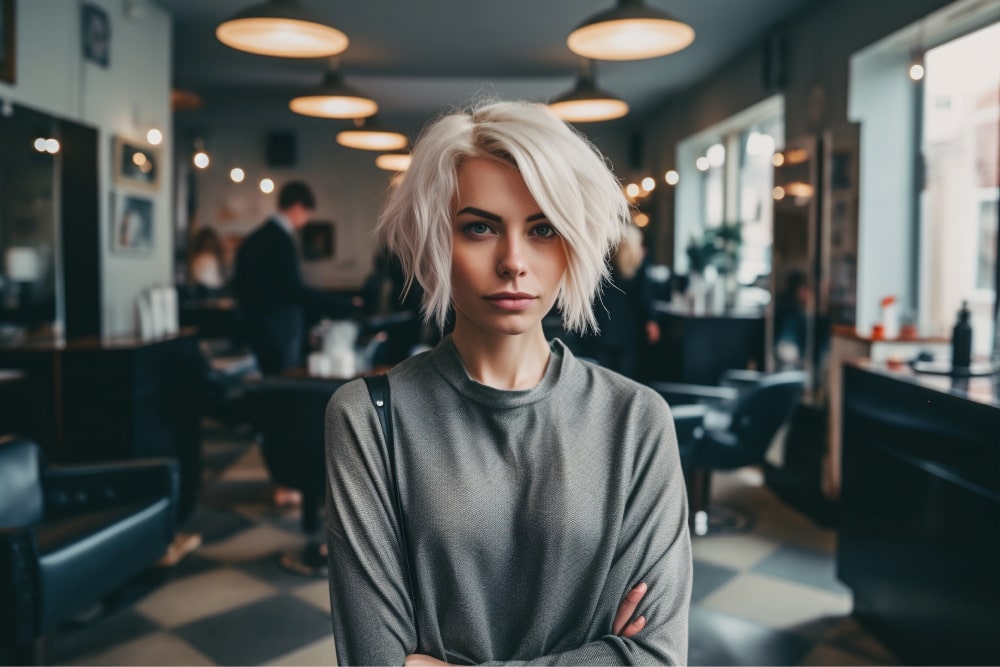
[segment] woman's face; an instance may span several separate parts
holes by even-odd
[[[485,157],[466,160],[458,171],[458,192],[453,210],[452,298],[456,316],[455,330],[469,333],[476,329],[484,335],[519,335],[529,331],[541,330],[541,320],[553,306],[567,265],[567,259],[562,240],[541,211],[517,170],[511,166]]]

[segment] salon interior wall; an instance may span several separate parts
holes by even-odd
[[[296,115],[288,110],[286,95],[277,93],[270,99],[233,94],[206,95],[202,109],[175,114],[176,160],[190,160],[195,139],[202,141],[212,160],[207,170],[194,170],[196,205],[190,224],[194,228],[203,224],[214,228],[230,248],[275,210],[281,185],[290,180],[304,180],[314,189],[318,205],[313,219],[335,223],[335,247],[331,259],[301,262],[304,280],[316,288],[335,290],[352,290],[359,287],[372,269],[377,248],[372,233],[379,213],[390,191],[393,174],[375,167],[376,152],[345,148],[336,143],[336,133],[351,126],[348,121],[317,119]],[[626,178],[625,126],[620,123],[581,125],[580,130],[604,153],[622,178]],[[296,163],[289,167],[273,167],[266,164],[266,135],[271,132],[291,132],[295,138]],[[393,118],[381,117],[379,123],[407,134],[412,143],[428,118],[419,117]],[[258,182],[266,176],[276,183],[272,194],[261,193]],[[234,166],[243,169],[247,178],[241,183],[233,183],[229,175]]]
[[[789,140],[847,124],[850,61],[853,54],[892,32],[952,3],[948,0],[914,0],[907,2],[871,2],[867,0],[820,0],[779,25],[717,71],[661,101],[654,112],[644,117],[641,124],[651,160],[651,170],[659,176],[676,165],[678,158],[677,145],[685,139],[775,94],[783,93],[785,101],[785,138]],[[685,227],[685,221],[675,221],[676,209],[663,205],[657,207],[658,214],[656,243],[659,251],[676,261],[684,252],[684,239],[676,234]],[[901,244],[897,247],[879,249],[880,253],[906,253],[909,249]],[[764,75],[766,60],[777,67],[768,81]],[[879,281],[879,275],[861,274],[859,281]],[[859,284],[859,290],[881,292],[880,287]],[[865,225],[879,223],[861,218],[862,240]],[[657,197],[666,200],[669,195],[660,187]],[[905,259],[886,259],[905,266]]]
[[[135,304],[137,295],[148,287],[171,282],[170,193],[172,189],[172,156],[165,149],[162,154],[160,186],[155,193],[141,193],[154,201],[153,239],[151,252],[131,255],[113,254],[110,249],[111,199],[125,192],[111,178],[112,139],[117,135],[144,145],[146,129],[154,125],[162,130],[167,145],[172,135],[170,104],[171,18],[153,0],[86,0],[107,12],[111,32],[109,65],[106,69],[81,58],[81,4],[79,0],[16,0],[16,83],[10,85],[0,82],[0,97],[56,116],[95,127],[99,130],[100,218],[101,222],[102,332],[105,336],[128,335],[136,330]]]

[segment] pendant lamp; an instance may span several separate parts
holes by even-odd
[[[627,103],[611,94],[598,88],[595,83],[591,61],[583,60],[575,86],[572,90],[549,103],[548,107],[562,120],[573,123],[606,121],[623,117],[628,113],[629,107]]]
[[[309,116],[326,118],[347,119],[365,118],[374,115],[379,108],[376,102],[345,82],[339,68],[339,58],[333,57],[321,84],[305,91],[290,101],[289,106],[293,112]]]
[[[340,131],[336,136],[337,143],[346,147],[364,150],[385,151],[391,151],[405,148],[408,144],[408,138],[404,134],[386,129],[377,121],[376,116],[354,120],[354,129]]]
[[[695,34],[691,27],[665,12],[646,6],[643,0],[619,0],[615,8],[592,16],[574,30],[567,39],[569,49],[582,57],[601,60],[639,60],[667,55],[681,50],[693,42]]]
[[[325,57],[341,53],[347,48],[349,41],[345,34],[301,6],[297,0],[270,0],[250,6],[218,25],[215,36],[224,44],[238,50],[262,55],[297,58],[310,58]]]
[[[375,162],[376,166],[387,171],[404,172],[410,167],[411,157],[410,153],[396,152],[391,153],[385,153],[376,157]]]

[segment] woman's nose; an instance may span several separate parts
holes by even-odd
[[[520,240],[513,235],[507,235],[499,245],[499,253],[497,269],[498,274],[502,276],[516,276],[524,274],[526,270],[526,266]]]

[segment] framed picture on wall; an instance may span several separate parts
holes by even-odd
[[[105,68],[109,67],[110,61],[111,27],[108,14],[102,7],[87,3],[82,5],[81,12],[81,33],[82,55],[84,60]]]
[[[162,169],[159,149],[134,143],[116,136],[114,140],[113,152],[114,178],[116,183],[130,187],[136,187],[146,190],[155,191],[159,189],[160,178]]]
[[[151,252],[153,247],[154,228],[153,224],[153,200],[128,193],[112,194],[111,249],[113,253],[130,254]]]
[[[15,41],[16,37],[15,28],[15,0],[0,0],[0,81],[14,84],[16,79],[15,61],[16,57]]]
[[[301,243],[303,259],[307,261],[321,261],[331,259],[334,254],[334,226],[332,222],[324,221],[310,221],[301,229]]]

